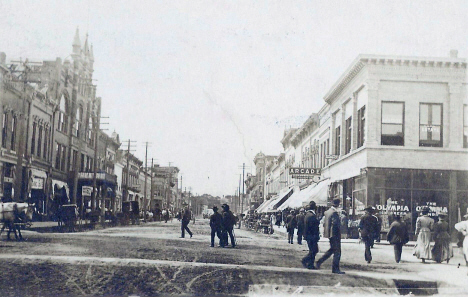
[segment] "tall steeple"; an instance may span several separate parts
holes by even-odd
[[[73,43],[73,55],[79,55],[80,53],[81,48],[81,44],[79,36],[79,28],[77,27]]]

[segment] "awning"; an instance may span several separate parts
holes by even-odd
[[[308,192],[306,198],[302,203],[302,205],[307,205],[311,201],[315,201],[317,206],[327,206],[328,196],[328,188],[331,183],[331,179],[327,179],[320,182]]]
[[[67,197],[71,197],[69,195],[69,188],[67,183],[65,182],[53,179],[52,180],[52,188],[55,192],[56,185],[58,189],[65,188],[67,196]]]
[[[277,210],[277,208],[283,204],[292,194],[293,192],[293,188],[289,189],[290,188],[282,190],[276,199],[272,200],[270,204],[264,208],[262,212],[268,212]]]
[[[309,191],[311,187],[312,188],[316,185],[311,185],[306,188],[302,190],[298,190],[294,192],[288,200],[280,206],[279,205],[278,210],[283,210],[289,207],[292,208],[296,208],[302,206],[302,201],[306,198],[305,193]]]
[[[263,203],[259,205],[255,211],[257,212],[261,212],[264,207],[265,209],[265,205],[269,202],[270,202],[270,200],[266,200],[262,202]]]
[[[259,213],[263,213],[269,211],[267,210],[272,208],[271,204],[280,199],[278,196],[275,196],[270,199],[265,202],[267,202],[262,208],[262,209],[256,211]]]

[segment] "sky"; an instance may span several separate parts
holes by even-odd
[[[65,59],[71,54],[74,32],[78,27],[83,45],[86,33],[94,49],[94,77],[98,96],[102,97],[102,116],[109,116],[108,133],[116,131],[122,140],[132,139],[136,143],[134,154],[143,161],[145,156],[145,142],[150,142],[147,156],[162,166],[178,166],[184,187],[196,194],[233,195],[238,185],[243,163],[247,167],[246,172],[255,172],[253,159],[259,151],[269,155],[277,155],[282,151],[281,140],[285,128],[300,126],[311,113],[317,112],[324,104],[323,97],[356,57],[360,54],[373,54],[448,57],[450,49],[458,49],[460,58],[468,58],[468,1],[178,1],[105,1],[93,0],[71,1],[34,1],[0,0],[0,52],[5,52],[9,61],[24,58],[35,61]]]

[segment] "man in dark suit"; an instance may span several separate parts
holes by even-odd
[[[219,239],[220,243],[221,246],[222,236],[222,229],[223,219],[222,215],[218,212],[218,207],[214,206],[213,209],[213,213],[210,218],[211,236],[211,247],[214,247],[214,239],[216,234]]]
[[[304,227],[305,219],[304,221],[305,216],[305,212],[304,208],[301,208],[298,215],[296,216],[297,226],[297,243],[300,245],[302,245],[302,241],[304,233]]]
[[[324,237],[329,238],[330,245],[330,249],[317,261],[316,266],[317,269],[320,269],[321,264],[329,258],[333,253],[332,273],[339,274],[345,274],[345,272],[340,271],[339,264],[341,256],[341,230],[340,232],[341,222],[338,208],[341,201],[338,197],[333,200],[333,205],[324,214]]]
[[[374,207],[368,205],[365,209],[365,214],[361,218],[359,225],[359,229],[361,236],[361,238],[365,245],[365,259],[367,263],[371,263],[372,259],[371,250],[375,237],[375,235],[378,229],[378,222],[377,217],[373,215],[374,213]]]
[[[189,208],[187,206],[182,216],[181,231],[181,238],[184,238],[185,236],[185,231],[189,232],[190,238],[192,238],[193,234],[189,228],[188,229],[188,224],[189,224],[192,218],[192,214]]]
[[[312,200],[307,207],[307,211],[304,218],[304,238],[306,241],[308,246],[309,252],[302,260],[303,266],[308,269],[316,269],[314,265],[316,255],[318,251],[318,242],[320,238],[319,224],[320,223],[316,216],[316,203]]]
[[[406,224],[402,221],[400,215],[395,215],[395,220],[391,225],[389,231],[387,235],[387,239],[390,243],[394,245],[394,251],[395,259],[396,263],[400,263],[401,260],[402,248],[409,240],[409,236]]]

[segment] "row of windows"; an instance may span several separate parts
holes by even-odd
[[[48,159],[49,148],[50,138],[50,129],[37,124],[38,123],[34,122],[33,127],[31,143],[31,156],[37,156],[38,158],[42,158],[46,160]]]
[[[66,154],[67,150],[66,146],[56,142],[56,146],[55,150],[56,154],[55,163],[55,168],[58,170],[65,171],[67,170],[66,161],[67,159]],[[94,172],[94,159],[82,153],[81,152],[80,168],[80,172]],[[78,152],[77,150],[72,149],[71,156],[71,160],[69,167],[70,171],[75,169],[75,164],[77,164]]]
[[[443,105],[438,103],[420,103],[419,116],[419,146],[424,147],[443,147]],[[381,135],[381,145],[389,145],[404,146],[405,122],[405,102],[382,102],[382,115],[381,126],[382,130]],[[466,106],[464,106],[465,113],[464,122],[466,122]],[[463,146],[466,147],[466,140]]]
[[[2,125],[2,147],[4,148],[8,148],[13,151],[17,150],[16,149],[16,144],[17,124],[18,122],[17,117],[12,114],[7,112],[3,114]]]

